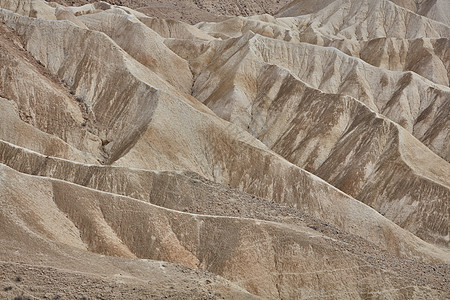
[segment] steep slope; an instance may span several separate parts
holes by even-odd
[[[0,116],[0,132],[1,136],[4,140],[33,150],[46,155],[50,155],[83,162],[92,163],[98,162],[95,157],[79,150],[55,136],[41,131],[20,119],[17,111],[14,107],[13,102],[0,97],[0,108],[2,112]]]
[[[366,40],[362,40],[342,38],[326,38],[321,32],[312,34],[307,33],[299,32],[295,24],[296,18],[275,19],[267,16],[259,16],[250,18],[235,18],[219,23],[203,23],[197,26],[211,35],[221,38],[239,37],[247,32],[252,31],[266,37],[279,39],[289,42],[305,42],[338,49],[348,55],[362,60],[374,66],[393,71],[411,71],[437,84],[447,86],[449,85],[449,74],[450,70],[448,62],[448,34],[444,34],[439,39],[436,34],[431,38],[425,37],[405,38],[385,36]]]
[[[173,209],[182,210],[198,205],[201,198],[210,198],[209,194],[193,189],[197,182],[188,179],[193,175],[174,172],[163,173],[154,171],[132,170],[126,168],[94,166],[88,166],[46,157],[24,150],[3,142],[1,149],[1,162],[19,171],[30,174],[52,177],[71,182],[106,192],[110,192],[146,201]],[[427,260],[446,260],[446,255],[399,228],[372,210],[360,204],[356,201],[339,201],[339,198],[334,199],[335,203],[324,201],[320,199],[302,199],[302,203],[296,203],[292,205],[298,207],[314,216],[320,215],[331,224],[339,224],[339,228],[348,228],[348,232],[358,234],[391,253],[406,258],[421,258]],[[184,194],[191,189],[197,198],[189,198]],[[313,201],[319,201],[320,212]],[[223,203],[230,200],[223,199],[217,203]],[[367,231],[363,228],[367,223]],[[375,226],[379,229],[368,228]],[[251,201],[245,200],[244,204]],[[357,223],[360,228],[355,228]],[[349,213],[349,217],[344,216]]]
[[[107,297],[126,297],[134,287],[140,297],[168,295],[181,298],[189,294],[188,284],[201,283],[191,292],[195,297],[266,298],[330,297],[355,299],[381,295],[388,298],[444,298],[448,291],[448,209],[450,164],[441,157],[448,157],[449,93],[445,83],[448,61],[445,46],[449,27],[384,1],[353,3],[343,1],[320,7],[311,15],[279,19],[266,15],[191,26],[182,22],[152,18],[131,9],[102,2],[67,8],[41,1],[1,1],[1,5],[20,14],[1,9],[0,82],[0,149],[1,255],[3,274],[0,279],[13,285],[1,295],[22,289],[37,297],[55,290],[9,279],[12,272],[20,270],[36,282],[52,278],[49,269],[62,276],[75,297],[81,290],[74,286],[75,278],[82,278],[92,290],[91,296],[106,292]],[[383,60],[367,63],[353,56],[371,51],[373,37],[388,41],[396,39],[408,46],[399,55],[411,57],[388,64],[393,70],[384,70]],[[355,45],[351,53],[320,45],[335,42],[340,36],[346,36],[342,45]],[[414,65],[412,55],[430,50],[431,59]],[[114,290],[91,286],[101,278]],[[366,26],[380,23],[386,36]],[[393,25],[391,15],[399,16],[404,20]],[[309,20],[323,20],[322,24],[303,24]],[[381,42],[395,52],[397,45]],[[180,276],[184,271],[189,274],[185,283]],[[342,21],[346,29],[331,26]],[[398,26],[405,26],[405,31],[395,31]],[[425,80],[420,71],[435,81]],[[87,275],[89,262],[95,265]],[[388,15],[378,15],[385,7]]]
[[[153,17],[141,16],[136,16],[141,22],[156,32],[162,37],[165,38],[184,39],[188,40],[192,39],[199,40],[212,40],[213,37],[200,30],[193,26],[182,22],[169,19],[162,19]]]
[[[296,18],[283,18],[285,22],[293,24],[300,23],[298,27],[301,41],[321,45],[334,47],[350,55],[360,58],[373,65],[391,70],[406,70],[415,72],[438,84],[449,85],[448,78],[449,70],[447,48],[449,34],[448,28],[450,24],[438,16],[436,20],[443,22],[446,26],[411,13],[415,12],[424,15],[428,14],[424,11],[435,12],[444,12],[449,4],[444,1],[374,1],[364,2],[332,1],[321,1],[319,5],[303,0],[298,0],[288,5],[277,14],[278,17],[300,17]],[[410,27],[407,22],[415,22]],[[414,27],[416,31],[407,32]],[[352,18],[356,13],[359,18]],[[307,17],[305,12],[312,14]],[[352,24],[346,24],[349,20]],[[331,39],[329,34],[334,35]]]
[[[419,295],[439,296],[444,287],[430,283],[411,285],[407,290],[399,289],[398,276],[402,277],[401,271],[391,277],[389,273],[380,274],[378,265],[368,266],[367,262],[349,253],[344,255],[333,240],[326,239],[316,231],[303,225],[292,226],[241,218],[216,217],[186,214],[156,207],[134,199],[96,191],[60,181],[44,179],[23,175],[2,166],[2,173],[8,176],[8,181],[2,184],[4,218],[10,220],[10,224],[22,224],[18,228],[9,226],[3,227],[6,232],[12,230],[26,236],[26,232],[33,232],[41,238],[62,243],[82,250],[87,248],[94,252],[118,256],[157,259],[208,270],[230,279],[252,292],[267,298],[288,298],[298,295],[308,296],[327,295],[327,291],[334,290],[333,295],[350,298],[376,293],[388,286],[391,291],[382,291],[392,296]],[[19,187],[23,181],[36,188],[32,197],[28,196],[29,189]],[[52,224],[45,224],[45,213],[51,213],[53,220]],[[362,277],[368,280],[362,289],[356,279]],[[58,219],[70,223],[56,227],[52,226]],[[33,211],[33,215],[24,214],[23,204]],[[335,281],[337,274],[345,274],[345,280]],[[315,280],[319,269],[321,280]],[[298,285],[299,280],[307,284]],[[38,208],[46,211],[39,212]]]
[[[294,191],[294,194],[283,192],[279,190],[275,191],[271,188],[264,190],[258,189],[258,186],[254,180],[247,181],[242,181],[242,177],[246,174],[242,170],[243,161],[239,162],[241,170],[237,173],[234,172],[237,167],[234,163],[230,164],[228,157],[231,153],[224,156],[221,152],[224,150],[217,146],[213,147],[208,145],[215,144],[218,140],[216,135],[212,141],[208,131],[205,132],[208,139],[204,140],[197,148],[192,148],[184,149],[184,159],[174,161],[167,151],[167,146],[172,144],[172,148],[179,152],[176,156],[180,155],[180,149],[171,141],[165,137],[160,137],[159,146],[155,142],[153,147],[159,147],[155,150],[157,151],[149,149],[147,140],[154,140],[153,133],[157,127],[164,128],[166,136],[172,136],[167,132],[170,127],[174,128],[174,132],[179,131],[176,126],[184,126],[184,135],[187,133],[185,125],[179,124],[175,124],[171,121],[169,125],[167,121],[168,120],[176,120],[181,118],[174,113],[178,110],[173,105],[177,102],[173,102],[169,97],[165,101],[165,106],[156,106],[160,112],[156,115],[163,116],[163,119],[156,119],[152,120],[152,130],[148,130],[143,139],[141,139],[143,145],[138,141],[136,147],[132,149],[131,153],[121,160],[120,165],[138,165],[142,166],[143,162],[149,168],[175,168],[190,169],[198,172],[216,180],[238,186],[242,189],[256,193],[259,195],[280,201],[292,203],[291,195],[295,195],[296,191]],[[138,74],[147,81],[152,81],[153,83],[157,83],[164,88],[173,91],[173,89],[167,86],[165,83],[146,71],[143,72],[147,72],[143,77],[140,72]],[[308,209],[319,217],[323,217],[325,215],[323,212],[319,212],[313,207]],[[115,143],[121,144],[120,136],[118,140],[111,143],[107,138],[104,143],[109,145],[108,141],[112,144],[110,149],[114,149],[113,147]],[[223,145],[232,145],[236,143],[231,140],[226,141],[226,136],[224,136]],[[66,74],[68,82],[73,82],[72,74],[65,72],[66,66],[63,70]],[[111,110],[113,118],[107,114],[102,117],[106,120],[114,119],[114,110]],[[302,193],[305,196],[310,199],[315,199],[318,197],[311,193],[306,194]],[[94,107],[93,112],[105,113],[101,106],[98,108]],[[119,154],[112,153],[112,157],[117,157],[128,150],[119,150]],[[144,162],[142,157],[146,157],[146,153],[153,153],[150,155],[153,159],[148,159]],[[186,108],[181,109],[178,107],[179,115],[183,114],[186,115]],[[91,86],[97,88],[102,85],[95,82],[90,82]],[[190,153],[203,153],[200,157],[192,157]],[[192,131],[191,137],[198,136],[197,138],[203,139],[201,135],[199,136]],[[134,139],[127,138],[126,143],[135,143]],[[53,67],[55,73],[56,72],[61,73],[57,66]],[[207,151],[201,150],[201,149],[206,142],[207,147]],[[218,160],[222,166],[218,169],[216,164]],[[76,80],[86,80],[81,77],[76,76]],[[196,117],[191,118],[191,121],[199,118],[198,112]],[[44,23],[40,22],[44,28],[44,32],[47,25]],[[52,69],[50,62],[44,62],[48,66]],[[139,70],[139,66],[135,65],[133,70]],[[223,174],[223,171],[230,172],[228,176]],[[92,97],[97,101],[101,101],[101,98]],[[86,94],[89,92],[95,94],[95,90],[90,92],[87,88]],[[127,117],[121,111],[124,121]],[[174,139],[178,144],[181,138],[179,135],[179,139]],[[73,63],[76,64],[77,58],[75,55]],[[193,131],[198,125],[194,126],[190,125]],[[340,226],[350,227],[350,226],[339,223]],[[109,133],[111,136],[115,136],[116,132]],[[109,129],[109,125],[105,123],[104,127]],[[216,132],[217,130],[207,129],[211,132]],[[167,110],[168,105],[173,107],[171,109]],[[248,163],[249,168],[252,160],[248,160],[249,164]],[[274,174],[280,172],[273,169]],[[147,126],[146,120],[142,126]],[[82,85],[84,84],[76,83],[73,85]],[[55,53],[52,47],[52,56]],[[95,58],[95,55],[90,55],[90,57]],[[251,154],[247,159],[252,159]],[[37,53],[38,51],[34,50],[30,51]],[[308,203],[304,199],[302,203]],[[48,53],[45,57],[49,59]],[[200,118],[203,119],[202,123],[205,122],[203,117]],[[152,131],[152,135],[148,135]],[[265,182],[262,186],[266,185]],[[269,188],[273,183],[268,186]],[[337,221],[331,221],[334,223]]]
[[[199,28],[213,35],[223,32],[230,37],[238,37],[221,42],[199,42],[187,52],[178,41],[168,41],[168,45],[195,66],[196,78],[193,95],[205,103],[220,116],[246,129],[272,149],[290,161],[313,172],[342,190],[364,201],[384,214],[389,210],[390,218],[424,238],[447,246],[449,240],[448,225],[448,163],[435,159],[433,154],[429,152],[430,161],[421,160],[423,167],[413,168],[403,158],[397,149],[402,147],[420,147],[420,143],[414,142],[417,146],[407,146],[398,144],[398,129],[381,118],[387,127],[377,129],[377,118],[370,110],[383,114],[407,129],[434,151],[448,161],[450,152],[447,143],[450,123],[449,114],[449,91],[447,87],[436,85],[412,73],[390,72],[375,68],[333,49],[293,43],[291,38],[298,29],[286,33],[299,18],[284,20],[264,16],[250,19],[240,18],[219,23],[199,24]],[[364,11],[358,14],[357,20],[379,22],[373,13],[383,4],[399,14],[416,18],[412,13],[391,4],[378,1],[374,7],[369,7],[370,14],[364,18]],[[392,178],[402,178],[401,185],[411,187],[401,192],[393,188],[379,196],[380,188],[386,186],[382,172],[388,172]],[[435,221],[426,221],[420,226],[408,216],[421,215],[418,219],[429,220],[424,208],[429,207],[428,199],[435,199]],[[327,93],[345,94],[357,98],[352,100],[318,93],[307,93],[308,89],[298,79]],[[383,160],[392,160],[394,156],[405,171],[397,170],[399,176],[387,169],[377,167],[384,165]],[[330,13],[337,14],[340,8],[327,7],[315,14],[314,19],[332,20]],[[447,36],[448,27],[434,23],[436,31],[417,31],[416,34]],[[435,75],[441,73],[444,83],[448,80],[446,68],[443,63],[435,70],[432,63],[427,69]],[[379,188],[368,197],[361,189],[371,180],[370,186]],[[448,63],[448,59],[442,50],[436,50],[436,61]],[[430,163],[439,171],[430,177],[430,173],[419,171],[427,168]],[[340,99],[340,113],[328,102],[334,98]],[[359,29],[352,34],[358,39],[373,33],[364,32]],[[436,187],[424,190],[422,184],[414,184],[421,177],[419,181]],[[322,27],[321,37],[331,27],[325,23]],[[307,100],[308,106],[297,107],[297,102]],[[361,147],[354,152],[352,147],[355,143]],[[422,201],[420,208],[411,205]],[[365,27],[364,23],[356,23],[356,27]],[[403,40],[409,35],[405,30],[397,33],[405,33]],[[441,238],[436,239],[436,230],[440,232]],[[287,74],[280,67],[287,68],[291,74]],[[350,6],[348,15],[355,15]],[[418,17],[425,24],[431,21]],[[427,235],[423,226],[430,227]],[[391,40],[391,31],[385,31]],[[362,105],[359,101],[364,102],[370,109]],[[254,35],[251,30],[264,36]],[[393,26],[387,22],[385,28]],[[393,186],[401,182],[392,181]],[[296,95],[304,95],[296,100]],[[318,105],[323,100],[322,109]],[[426,24],[423,28],[432,28]],[[394,207],[386,203],[395,203]],[[347,133],[356,136],[351,138]],[[405,28],[411,27],[405,23]]]
[[[145,82],[152,82],[156,85],[174,91],[178,94],[183,94],[153,72],[130,57],[108,37],[101,33],[80,28],[67,22],[58,23],[61,33],[55,41],[53,23],[39,20],[22,19],[26,22],[17,25],[16,31],[22,34],[28,34],[25,38],[26,49],[34,54],[41,53],[35,56],[48,70],[69,86],[72,92],[86,108],[89,112],[85,121],[85,127],[101,139],[103,156],[98,159],[105,161],[114,161],[141,134],[151,117],[151,113],[157,101],[163,93]],[[107,87],[114,86],[118,88],[121,84],[123,88],[118,92],[112,91]],[[49,42],[45,43],[35,35],[47,36]],[[112,65],[104,64],[104,59],[116,63]],[[133,120],[134,125],[130,128],[128,120]],[[70,50],[76,47],[82,50],[75,52]],[[5,16],[15,17],[5,11]],[[44,112],[47,119],[50,112]],[[30,30],[26,30],[31,23]]]
[[[192,85],[192,77],[187,62],[176,55],[169,49],[164,44],[161,37],[155,32],[145,25],[137,20],[137,18],[120,9],[112,9],[94,14],[87,14],[78,18],[92,30],[103,32],[113,39],[118,45],[137,61],[152,71],[160,76],[175,88],[183,92],[189,93]]]
[[[0,0],[0,8],[7,9],[13,11],[21,15],[37,18],[47,19],[52,20],[56,20],[55,11],[53,7],[49,6],[47,2],[42,0],[33,1],[33,0],[16,1],[12,0]]]
[[[439,117],[439,112],[448,112],[447,101],[450,94],[450,89],[442,86],[438,86],[410,72],[389,72],[371,66],[332,48],[324,48],[302,43],[297,44],[266,38],[248,33],[238,40],[211,44],[217,57],[209,66],[206,60],[204,69],[197,79],[194,86],[194,96],[198,97],[201,101],[210,102],[211,94],[215,92],[213,82],[217,82],[221,74],[240,68],[237,72],[245,73],[252,72],[250,67],[241,65],[256,64],[258,60],[268,64],[272,64],[289,69],[296,76],[306,83],[327,93],[349,95],[363,102],[372,109],[384,115],[403,126],[421,140],[427,139],[424,134],[434,130],[439,132],[430,146],[435,151],[441,156],[448,160],[450,155],[448,147],[442,144],[446,134],[442,129],[446,126],[446,120]],[[217,69],[218,74],[211,76]],[[238,77],[235,84],[240,84]],[[219,85],[226,80],[222,79]],[[245,91],[248,95],[251,91]]]
[[[315,1],[313,0],[296,0],[290,2],[278,11],[275,16],[278,17],[294,17],[298,16],[305,15],[317,12],[331,4],[334,0]]]
[[[421,1],[423,0],[391,0],[391,1],[416,13],[422,15],[426,17],[443,23],[450,26],[450,20],[449,16],[446,12],[450,11],[450,2],[443,0]]]
[[[279,18],[277,21],[297,32],[299,38],[303,41],[309,41],[322,45],[330,40],[339,39],[369,40],[386,37],[405,39],[426,38],[435,38],[448,37],[450,30],[449,26],[424,17],[416,14],[393,3],[387,0],[366,1],[336,0],[327,5],[314,13],[292,17]],[[197,26],[210,26],[208,27],[220,26],[220,24],[199,23]],[[261,18],[257,16],[249,20]]]
[[[419,38],[410,40],[393,38],[379,38],[368,41],[357,42],[348,40],[335,40],[328,43],[327,46],[336,48],[352,56],[357,57],[374,66],[393,71],[411,71],[418,74],[435,83],[449,87],[449,74],[450,70],[448,49],[449,40],[447,37],[438,39]]]
[[[32,295],[39,297],[47,297],[52,294],[56,297],[109,297],[124,297],[133,296],[150,297],[150,295],[171,295],[171,297],[188,297],[193,296],[206,297],[214,293],[221,293],[224,297],[253,298],[247,292],[216,275],[174,265],[145,259],[127,259],[101,255],[86,251],[87,246],[80,236],[84,227],[77,228],[71,219],[59,208],[49,192],[52,188],[52,184],[46,184],[40,179],[25,178],[5,169],[2,164],[0,192],[2,206],[0,239],[2,243],[1,252],[1,281],[7,288],[2,288],[1,296],[19,295],[25,291],[25,296]],[[90,219],[101,226],[105,224],[101,217]],[[109,239],[112,237],[103,235],[97,237]],[[84,240],[87,234],[82,234]],[[101,234],[108,233],[100,230]]]
[[[320,71],[321,64],[306,51],[300,54],[280,47],[271,47],[271,43],[287,45],[287,43],[248,34],[242,38],[223,43],[211,42],[213,56],[195,53],[192,60],[197,62],[202,58],[211,61],[197,78],[194,87],[194,96],[201,100],[220,116],[246,129],[270,148],[291,162],[314,173],[345,192],[369,204],[384,214],[389,209],[396,212],[387,214],[400,225],[425,239],[444,245],[448,245],[448,208],[449,186],[447,177],[450,171],[448,163],[438,158],[418,141],[412,138],[408,139],[410,145],[398,144],[399,136],[409,135],[404,129],[376,113],[355,98],[328,94],[313,89],[297,78],[305,78],[321,83],[316,85],[333,87],[342,72],[336,71],[321,79],[318,74],[327,74]],[[429,159],[420,162],[421,168],[411,168],[401,155],[402,147],[420,147]],[[398,189],[388,189],[381,195],[372,192],[370,198],[362,190],[369,181],[371,186],[387,186],[382,182],[386,176],[383,172],[392,174],[390,182],[394,188],[402,180],[402,186],[409,186],[400,193]],[[403,171],[397,170],[398,174],[377,166],[394,161],[404,166]],[[444,136],[449,134],[445,129],[450,120],[437,117],[443,124],[432,128]],[[448,92],[439,101],[443,112],[448,111]],[[416,181],[427,182],[430,188],[425,191]],[[428,169],[430,163],[435,170],[434,174],[420,171]],[[352,87],[351,80],[340,79],[343,85]],[[299,74],[295,75],[280,66],[297,70]],[[434,211],[430,220],[424,206]],[[429,199],[436,199],[434,208],[428,206]],[[411,97],[409,92],[400,101],[408,102]],[[409,203],[421,203],[417,208],[404,204]],[[175,49],[181,44],[171,42],[169,46]],[[284,58],[292,58],[293,63],[283,63]],[[404,220],[413,215],[418,217],[410,222]],[[322,57],[323,67],[330,66]],[[438,141],[443,142],[448,138],[442,137]],[[184,55],[189,59],[189,54],[184,51]],[[349,66],[343,62],[340,66]],[[302,68],[302,61],[307,67]],[[360,78],[368,78],[367,74]],[[383,90],[388,90],[389,84]]]
[[[106,2],[116,5],[125,5],[144,13],[149,16],[181,21],[192,24],[202,21],[214,21],[226,19],[230,15],[239,15],[246,16],[264,13],[274,14],[282,7],[291,1],[287,0],[279,0],[275,1],[267,0],[228,0],[219,2],[208,0],[169,0],[165,1],[155,0],[107,0]],[[95,3],[95,0],[55,0],[56,3],[66,5],[84,5],[87,3]]]
[[[69,146],[65,142],[80,150],[90,153],[95,157],[101,155],[100,147],[101,143],[100,139],[86,129],[83,125],[86,120],[88,112],[86,107],[75,97],[71,93],[68,88],[55,77],[50,74],[42,65],[26,52],[20,38],[2,23],[0,27],[0,79],[0,96],[7,99],[1,99],[2,112],[2,138],[28,148],[50,155],[58,153],[64,157],[73,159],[73,154],[63,154]],[[50,135],[54,135],[51,140],[56,141],[58,136],[61,142],[52,142],[53,147],[45,146],[44,138],[40,139],[44,142],[34,142],[33,139],[19,138],[28,134],[31,126],[19,125],[19,119],[33,127]],[[83,159],[91,162],[95,159],[86,154],[77,153],[76,159]],[[16,130],[7,130],[8,127],[13,128],[17,126]],[[53,98],[54,102],[46,101]],[[19,131],[19,127],[26,127]]]
[[[389,0],[397,5],[426,17],[443,23],[447,25],[450,25],[448,17],[445,13],[449,9],[449,5],[448,1],[442,0],[422,1],[424,0]],[[335,0],[320,1],[308,0],[294,0],[279,10],[276,15],[278,17],[291,17],[314,13],[334,2]]]

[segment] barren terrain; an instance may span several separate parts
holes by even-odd
[[[79,299],[163,298],[242,299],[326,299],[446,299],[449,290],[450,140],[450,32],[447,1],[384,0],[272,1],[86,1],[0,0],[0,298]]]

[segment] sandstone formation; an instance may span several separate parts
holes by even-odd
[[[149,9],[132,10],[157,1],[92,2],[81,6],[63,6],[68,2],[49,3],[42,0],[0,0],[0,241],[1,295],[9,298],[21,293],[41,298],[60,293],[48,283],[60,276],[59,284],[68,286],[65,297],[140,297],[272,299],[323,298],[350,299],[385,298],[444,299],[449,292],[449,250],[450,150],[449,25],[444,13],[445,1],[424,2],[406,1],[296,0],[275,13],[282,3],[267,1],[225,1],[218,6],[208,1],[181,1],[179,5],[193,5],[221,18],[205,18],[195,25],[145,14]]]

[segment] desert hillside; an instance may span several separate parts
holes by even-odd
[[[271,14],[276,13],[287,4],[291,2],[290,0],[228,0],[224,1],[204,0],[108,0],[104,2],[115,5],[122,5],[134,9],[147,15],[153,17],[183,21],[191,24],[195,24],[201,21],[215,21],[227,19],[230,16],[247,16],[266,13]],[[67,6],[80,6],[89,3],[94,3],[98,1],[94,0],[55,0],[54,2]]]
[[[447,1],[391,0],[200,1],[138,0],[88,1],[0,0],[0,298],[117,299],[173,298],[178,299],[445,299],[450,293],[450,83],[450,27]]]

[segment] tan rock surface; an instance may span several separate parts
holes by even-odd
[[[274,1],[268,0],[227,0],[223,1],[203,0],[106,0],[106,2],[116,5],[123,5],[135,9],[148,15],[148,16],[161,18],[181,21],[192,24],[202,21],[214,21],[226,19],[229,16],[241,15],[246,16],[265,13],[274,14],[286,4],[290,2],[289,0],[278,0]],[[98,2],[94,0],[55,0],[56,3],[67,5],[85,5],[87,2],[94,3]]]
[[[3,226],[5,233],[14,230],[16,238],[28,231],[43,239],[58,243],[58,236],[64,240],[62,244],[103,254],[162,260],[211,271],[235,282],[249,291],[267,298],[283,298],[333,295],[340,298],[352,298],[356,295],[380,293],[393,297],[429,295],[437,297],[446,290],[438,281],[413,284],[406,289],[399,289],[398,276],[403,277],[401,272],[391,277],[389,271],[380,273],[380,267],[374,263],[370,264],[353,254],[339,251],[338,244],[312,229],[300,224],[295,226],[243,218],[219,217],[181,213],[157,207],[135,199],[95,191],[61,181],[23,175],[6,167],[2,167],[2,173],[8,176],[8,181],[2,184],[3,214],[6,218],[21,226]],[[52,221],[70,222],[67,226],[47,227],[40,221],[45,219],[45,214],[32,209],[35,204],[52,216]],[[17,186],[17,180],[27,182],[27,186],[35,186],[31,198],[27,189],[15,189],[14,195],[9,194],[11,184]],[[361,288],[357,283],[360,277],[368,282]],[[432,269],[432,265],[423,265],[426,269]],[[33,210],[33,215],[25,213]],[[26,205],[27,211],[20,207]]]
[[[388,0],[397,5],[409,10],[415,13],[426,17],[450,26],[450,20],[448,14],[445,13],[450,9],[448,1],[442,0],[422,1],[424,0]],[[308,0],[298,0],[290,3],[281,9],[277,14],[279,16],[293,16],[306,14],[315,12],[325,7],[335,0],[320,1]]]
[[[173,209],[182,210],[194,206],[199,199],[186,199],[184,192],[191,189],[197,183],[186,181],[184,173],[176,172],[145,171],[125,168],[82,165],[58,159],[48,158],[13,146],[3,142],[1,156],[2,162],[22,172],[36,175],[53,177],[103,191],[128,196]],[[431,246],[396,226],[373,210],[351,199],[339,199],[337,194],[333,202],[326,199],[314,198],[315,194],[320,192],[321,184],[316,182],[317,186],[310,184],[310,188],[314,188],[316,193],[306,193],[302,195],[302,202],[292,204],[292,206],[300,208],[313,216],[319,216],[330,223],[346,230],[351,233],[357,233],[378,246],[393,254],[406,258],[416,258],[428,261],[447,261],[446,254],[440,250]],[[208,198],[207,193],[200,197],[201,192],[194,189],[194,193],[200,198]],[[171,191],[170,196],[164,195],[167,189]],[[158,190],[160,185],[165,186],[164,190]],[[40,166],[35,168],[29,166]],[[345,216],[350,213],[349,217]]]
[[[127,298],[135,294],[142,298],[166,296],[176,298],[317,298],[362,299],[374,297],[444,299],[448,293],[450,168],[449,162],[449,59],[447,47],[450,30],[438,12],[443,3],[427,4],[402,1],[295,1],[278,15],[240,16],[193,26],[179,21],[156,18],[126,7],[101,2],[72,7],[41,1],[1,1],[0,28],[0,203],[0,254],[2,297],[12,297],[22,292],[35,297],[49,297],[58,291],[48,284],[58,276],[67,287],[67,297],[83,297],[81,287],[88,290],[87,297]],[[283,3],[249,2],[226,1],[215,7],[213,2],[184,1],[179,8],[206,9],[214,17],[219,13],[248,15],[263,7],[267,12]],[[24,280],[15,281],[13,273],[21,272]]]
[[[404,129],[371,109],[371,102],[374,108],[385,106],[384,111],[398,119],[401,110],[406,109],[404,120],[411,117],[412,104],[410,98],[426,101],[427,96],[413,96],[424,90],[414,85],[424,85],[423,81],[418,78],[401,90],[411,90],[399,96],[398,83],[382,84],[377,80],[372,81],[377,87],[378,92],[371,92],[369,78],[375,78],[377,69],[368,70],[368,65],[354,68],[348,75],[346,71],[339,72],[339,68],[348,68],[353,65],[340,59],[337,66],[324,61],[325,54],[315,55],[308,51],[292,52],[283,47],[291,44],[279,41],[270,53],[258,51],[269,51],[274,40],[248,34],[240,39],[225,43],[211,42],[213,57],[196,53],[192,60],[197,64],[199,60],[205,58],[207,67],[197,78],[193,88],[194,96],[203,101],[220,116],[237,124],[247,130],[273,150],[291,162],[316,174],[345,192],[369,204],[401,225],[425,239],[445,245],[449,242],[448,227],[449,165],[412,137],[408,139],[410,145],[398,145],[399,135],[410,135]],[[448,153],[448,129],[449,119],[441,116],[449,114],[448,88],[443,87],[429,98],[431,103],[428,110],[438,110],[427,133],[436,132],[435,144],[442,145],[443,153]],[[421,147],[429,159],[421,161],[422,167],[411,169],[397,149]],[[380,189],[369,198],[363,190],[368,182],[376,179],[390,178],[389,183],[393,188],[389,189],[379,181],[370,183],[386,190],[379,195]],[[405,167],[397,170],[399,177],[381,166],[388,160],[391,165],[393,160]],[[310,85],[333,92],[352,95],[368,104],[364,104],[355,98],[328,94],[312,89]],[[436,205],[431,218],[437,218],[432,222],[428,222],[428,213],[422,207],[428,205],[430,198]],[[385,105],[380,98],[381,93],[389,94],[389,86],[392,86],[392,98]],[[430,184],[425,196],[418,180]],[[352,94],[361,92],[361,86],[366,86],[368,92],[365,96]],[[304,48],[321,49],[304,44],[297,44],[295,49]],[[423,171],[434,165],[435,175]],[[328,50],[331,56],[330,61],[335,61],[336,51]],[[408,225],[406,219],[414,215],[418,217]],[[403,81],[409,74],[399,74],[399,81]],[[421,120],[415,127],[420,129],[426,121]],[[400,184],[401,179],[401,186],[408,186],[401,192],[396,186]],[[287,70],[296,65],[297,74]],[[417,220],[427,220],[422,225],[417,227]],[[293,63],[284,63],[285,58],[292,58]],[[393,73],[385,73],[379,77],[387,78]],[[171,48],[176,49],[180,44],[173,43]],[[417,103],[417,109],[428,105]],[[395,211],[396,219],[387,211]],[[309,86],[298,78],[307,79]],[[386,177],[386,173],[391,173],[392,177]],[[401,109],[402,103],[409,104]],[[442,236],[437,239],[436,231]],[[342,73],[346,74],[346,79],[342,78]],[[395,208],[387,203],[394,203]],[[424,229],[431,226],[435,229]],[[370,92],[374,97],[367,96]]]

